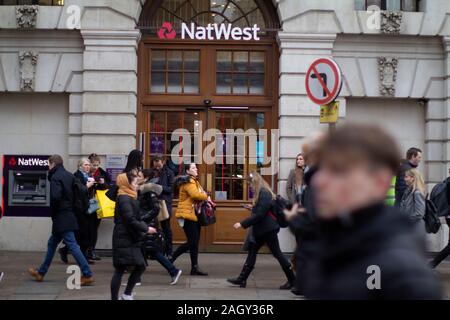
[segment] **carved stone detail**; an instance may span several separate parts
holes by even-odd
[[[384,96],[390,96],[395,97],[395,90],[397,74],[398,60],[397,58],[389,57],[379,57],[378,60],[379,69],[380,87],[380,94]]]
[[[17,24],[19,29],[32,29],[36,27],[37,15],[39,8],[39,6],[35,5],[24,5],[22,6],[16,6],[16,18]]]
[[[21,91],[34,91],[35,85],[35,77],[36,67],[38,59],[38,53],[31,51],[21,51],[19,54],[19,59],[20,81],[20,87]]]
[[[403,16],[403,13],[400,11],[396,12],[386,11],[382,11],[381,14],[381,32],[385,34],[391,34],[395,35],[400,33]]]

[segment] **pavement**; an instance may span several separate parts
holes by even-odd
[[[302,300],[302,298],[295,296],[289,291],[282,291],[277,288],[286,281],[283,273],[276,260],[269,254],[262,254],[258,255],[256,267],[249,278],[245,289],[230,286],[226,281],[226,277],[238,276],[246,256],[242,254],[200,254],[199,260],[201,268],[210,273],[208,277],[189,276],[190,264],[188,255],[181,256],[176,262],[176,266],[182,269],[183,273],[177,285],[173,286],[169,285],[171,279],[165,269],[154,261],[150,261],[150,265],[142,278],[142,285],[135,288],[136,300]],[[6,273],[0,285],[0,300],[110,300],[110,282],[113,270],[111,257],[105,257],[99,262],[92,266],[96,285],[79,289],[69,290],[66,283],[69,276],[66,272],[68,265],[63,264],[57,255],[43,283],[37,283],[30,278],[26,270],[30,266],[37,267],[43,258],[45,253],[37,252],[14,252],[0,251],[0,270]],[[436,270],[436,274],[442,283],[447,299],[450,299],[450,261],[444,261]],[[126,273],[122,282],[125,283],[128,276]],[[75,262],[70,255],[70,263]]]
[[[293,300],[300,299],[288,291],[279,290],[278,287],[286,281],[284,274],[275,259],[269,254],[258,254],[257,264],[247,282],[247,289],[232,287],[226,282],[226,278],[238,276],[246,256],[242,254],[200,254],[199,260],[201,268],[209,273],[209,277],[189,276],[190,268],[189,255],[183,255],[175,263],[177,267],[182,269],[183,273],[177,285],[173,286],[169,285],[170,277],[164,268],[154,261],[150,261],[150,265],[142,278],[142,285],[135,288],[136,300]],[[6,273],[0,285],[0,300],[110,300],[110,281],[113,273],[112,258],[105,257],[99,262],[91,266],[95,279],[95,285],[72,290],[67,289],[66,281],[70,275],[66,273],[68,265],[63,264],[56,255],[52,265],[43,283],[39,283],[32,280],[27,273],[28,266],[37,267],[44,257],[44,253],[38,252],[13,252],[1,251],[0,256],[0,270]],[[128,276],[126,273],[122,282],[126,282]],[[70,256],[69,264],[74,262],[73,258]]]

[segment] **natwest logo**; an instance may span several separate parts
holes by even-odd
[[[9,166],[13,167],[17,165],[17,162],[15,158],[13,157],[11,157],[8,163]]]
[[[18,165],[21,166],[25,166],[42,167],[46,167],[49,165],[48,160],[44,160],[37,158],[20,158],[19,156],[18,161]]]
[[[182,23],[181,26],[181,39],[202,40],[241,40],[248,41],[253,40],[257,41],[260,40],[258,33],[261,29],[256,24],[252,27],[248,27],[242,28],[238,27],[234,27],[230,24],[208,24],[206,27],[202,26],[196,26],[194,22],[190,24]],[[176,36],[176,32],[173,28],[172,24],[168,22],[164,22],[161,28],[158,32],[158,37],[161,39],[174,39]]]
[[[176,36],[176,32],[173,28],[172,24],[169,22],[164,22],[161,28],[158,32],[158,37],[161,39],[174,39]]]

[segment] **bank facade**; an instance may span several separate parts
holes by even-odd
[[[340,122],[355,120],[379,124],[397,138],[403,151],[412,146],[422,148],[425,159],[421,169],[430,187],[446,177],[450,162],[450,2],[443,0],[400,1],[317,0],[90,0],[40,1],[40,5],[29,6],[21,4],[36,2],[0,0],[0,154],[41,155],[61,153],[69,170],[74,171],[80,158],[94,152],[102,156],[126,154],[135,147],[143,150],[147,167],[152,154],[171,154],[176,144],[171,138],[172,131],[182,128],[193,138],[210,129],[268,130],[270,138],[262,143],[257,137],[257,152],[270,154],[274,172],[265,176],[279,194],[285,194],[286,181],[304,137],[317,130],[327,130],[326,125],[319,124],[319,107],[306,98],[305,75],[310,63],[321,57],[333,57],[342,70],[344,82],[340,97]],[[218,224],[203,230],[201,247],[204,252],[239,251],[245,233],[232,230],[232,224],[248,214],[241,205],[251,199],[251,192],[244,178],[247,173],[263,166],[246,152],[244,156],[223,154],[222,158],[231,156],[232,163],[200,163],[201,182],[218,202]],[[0,224],[0,250],[43,250],[50,230],[49,219],[37,217],[12,217],[5,215]],[[101,224],[98,249],[111,248],[112,220]],[[447,240],[447,228],[429,239],[430,250],[437,251]],[[279,235],[284,251],[293,251],[294,240],[286,229]],[[182,233],[174,222],[175,238],[181,241]],[[198,150],[193,148],[183,156],[198,156]]]

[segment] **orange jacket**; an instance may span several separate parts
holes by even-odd
[[[179,193],[179,199],[177,208],[176,213],[176,218],[182,218],[193,221],[198,221],[194,208],[195,203],[198,202],[207,200],[208,196],[207,194],[203,192],[203,189],[198,181],[190,177],[189,182],[188,182],[180,186]]]

